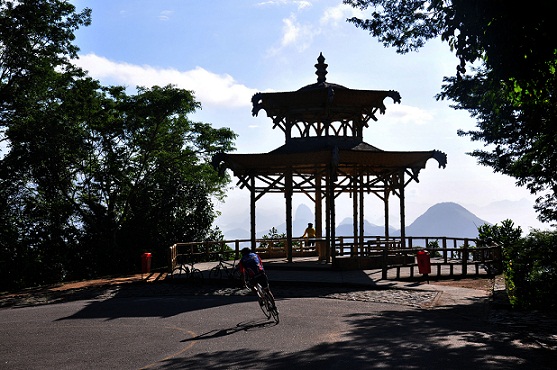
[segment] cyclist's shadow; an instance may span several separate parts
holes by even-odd
[[[259,330],[277,325],[277,323],[273,320],[253,320],[255,321],[242,322],[238,323],[235,327],[224,329],[216,330],[212,330],[194,337],[182,340],[181,342],[187,342],[196,340],[216,338],[234,334],[238,332],[245,331]]]

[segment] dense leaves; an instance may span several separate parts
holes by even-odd
[[[224,196],[223,190],[229,178],[219,176],[209,162],[214,153],[232,151],[235,134],[227,128],[216,129],[205,123],[193,122],[187,116],[201,107],[191,92],[171,86],[142,88],[134,95],[128,95],[123,87],[104,87],[70,64],[78,49],[72,43],[74,30],[90,23],[90,10],[75,13],[75,8],[65,1],[43,0],[16,2],[0,1],[0,106],[3,152],[0,160],[0,285],[11,288],[107,274],[134,272],[138,270],[141,251],[153,252],[154,266],[164,266],[168,246],[176,242],[219,238],[220,232],[211,226],[216,215],[211,199]]]
[[[553,24],[552,2],[548,0],[536,0],[527,4],[515,1],[493,0],[345,0],[344,2],[364,11],[367,19],[353,18],[348,20],[381,40],[384,45],[396,47],[398,52],[403,53],[421,48],[428,39],[439,38],[448,43],[458,59],[455,76],[447,77],[438,98],[454,100],[454,108],[467,110],[477,121],[477,130],[458,133],[484,143],[484,147],[471,153],[481,164],[492,167],[496,171],[516,178],[518,185],[525,186],[533,193],[539,195],[536,205],[540,220],[557,222],[557,153],[554,149],[557,143],[557,136],[554,129],[557,110],[556,92],[557,78],[557,30]]]
[[[557,250],[554,246],[557,242],[557,232],[532,230],[526,237],[521,237],[522,231],[520,227],[515,227],[511,220],[505,220],[501,224],[489,225],[485,224],[478,228],[480,241],[489,244],[495,242],[502,247],[503,272],[504,272],[509,300],[514,307],[526,309],[538,309],[551,310],[557,308],[557,255]]]

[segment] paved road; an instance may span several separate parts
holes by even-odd
[[[285,368],[352,369],[387,368],[435,369],[465,369],[552,368],[555,351],[554,342],[525,333],[524,328],[508,326],[490,319],[485,298],[480,296],[470,299],[466,305],[431,305],[440,299],[437,294],[425,291],[392,291],[331,288],[303,288],[274,286],[282,321],[277,325],[264,319],[253,297],[238,289],[213,287],[197,290],[170,284],[150,285],[148,294],[141,294],[145,286],[135,285],[98,289],[84,293],[62,303],[0,309],[0,369],[181,369],[227,369],[242,368],[281,369]]]

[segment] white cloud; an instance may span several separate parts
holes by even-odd
[[[300,52],[309,48],[315,38],[323,33],[326,28],[335,28],[344,24],[346,19],[361,13],[348,5],[341,4],[334,7],[328,7],[324,9],[322,15],[317,25],[311,22],[302,23],[298,20],[297,15],[303,9],[312,5],[311,3],[305,4],[300,4],[305,2],[301,1],[298,7],[298,12],[293,13],[287,18],[283,19],[282,36],[279,46],[273,47],[267,52],[271,56],[277,55],[283,49],[289,47],[294,47]],[[261,3],[261,5],[273,3],[274,4],[284,4],[288,1],[270,1],[265,3]]]
[[[270,1],[265,1],[257,3],[256,5],[259,6],[277,6],[293,4],[297,6],[298,10],[308,8],[312,6],[312,2],[305,0],[269,0]]]
[[[342,23],[345,23],[346,19],[355,16],[361,15],[360,11],[348,5],[340,4],[334,7],[329,7],[325,9],[321,17],[320,22],[322,26],[329,25],[336,26]]]
[[[172,84],[178,87],[194,91],[197,100],[201,102],[203,106],[212,105],[228,107],[242,107],[250,105],[251,97],[258,91],[239,83],[231,76],[227,74],[215,74],[200,67],[187,71],[181,71],[171,68],[158,68],[147,65],[137,65],[121,62],[117,62],[92,54],[87,54],[74,61],[76,65],[88,71],[89,75],[107,85],[122,85],[130,87],[142,86],[149,87],[156,85],[161,86]]]
[[[174,11],[170,10],[164,10],[159,14],[158,19],[162,21],[168,21],[174,13]]]
[[[431,122],[434,118],[431,112],[420,108],[407,105],[399,104],[388,104],[386,114],[390,119],[400,123],[405,123],[424,124],[428,122]]]
[[[311,24],[303,24],[298,21],[296,15],[292,14],[289,18],[283,19],[282,38],[278,47],[273,47],[268,50],[268,55],[271,56],[277,55],[282,49],[293,46],[300,52],[308,48],[311,44],[314,37],[320,33],[320,28],[312,28]]]
[[[298,50],[303,51],[310,45],[313,38],[316,32],[308,25],[304,25],[298,22],[295,15],[291,15],[288,19],[283,19],[283,36],[281,42],[281,46],[284,47],[295,44]]]

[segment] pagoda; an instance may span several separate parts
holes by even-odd
[[[273,128],[281,130],[285,137],[285,144],[267,153],[257,154],[221,154],[214,157],[213,163],[221,172],[229,168],[238,179],[238,186],[250,190],[250,236],[253,250],[256,246],[256,202],[267,193],[283,193],[285,198],[286,216],[287,259],[292,262],[292,198],[294,193],[304,193],[315,204],[315,227],[318,239],[322,240],[319,258],[328,262],[335,258],[335,202],[342,193],[350,193],[353,205],[353,236],[355,253],[364,240],[364,194],[374,194],[384,202],[385,238],[389,239],[389,195],[398,196],[400,202],[401,242],[404,246],[405,234],[405,187],[412,181],[418,182],[418,175],[430,158],[436,159],[440,167],[446,167],[447,155],[437,150],[425,151],[385,151],[364,142],[363,133],[370,120],[377,121],[377,114],[386,114],[385,98],[389,98],[395,103],[400,103],[401,97],[398,91],[358,90],[327,82],[327,65],[321,53],[316,66],[317,82],[294,91],[282,92],[256,93],[252,99],[252,113],[255,117],[263,110],[273,122]]]

